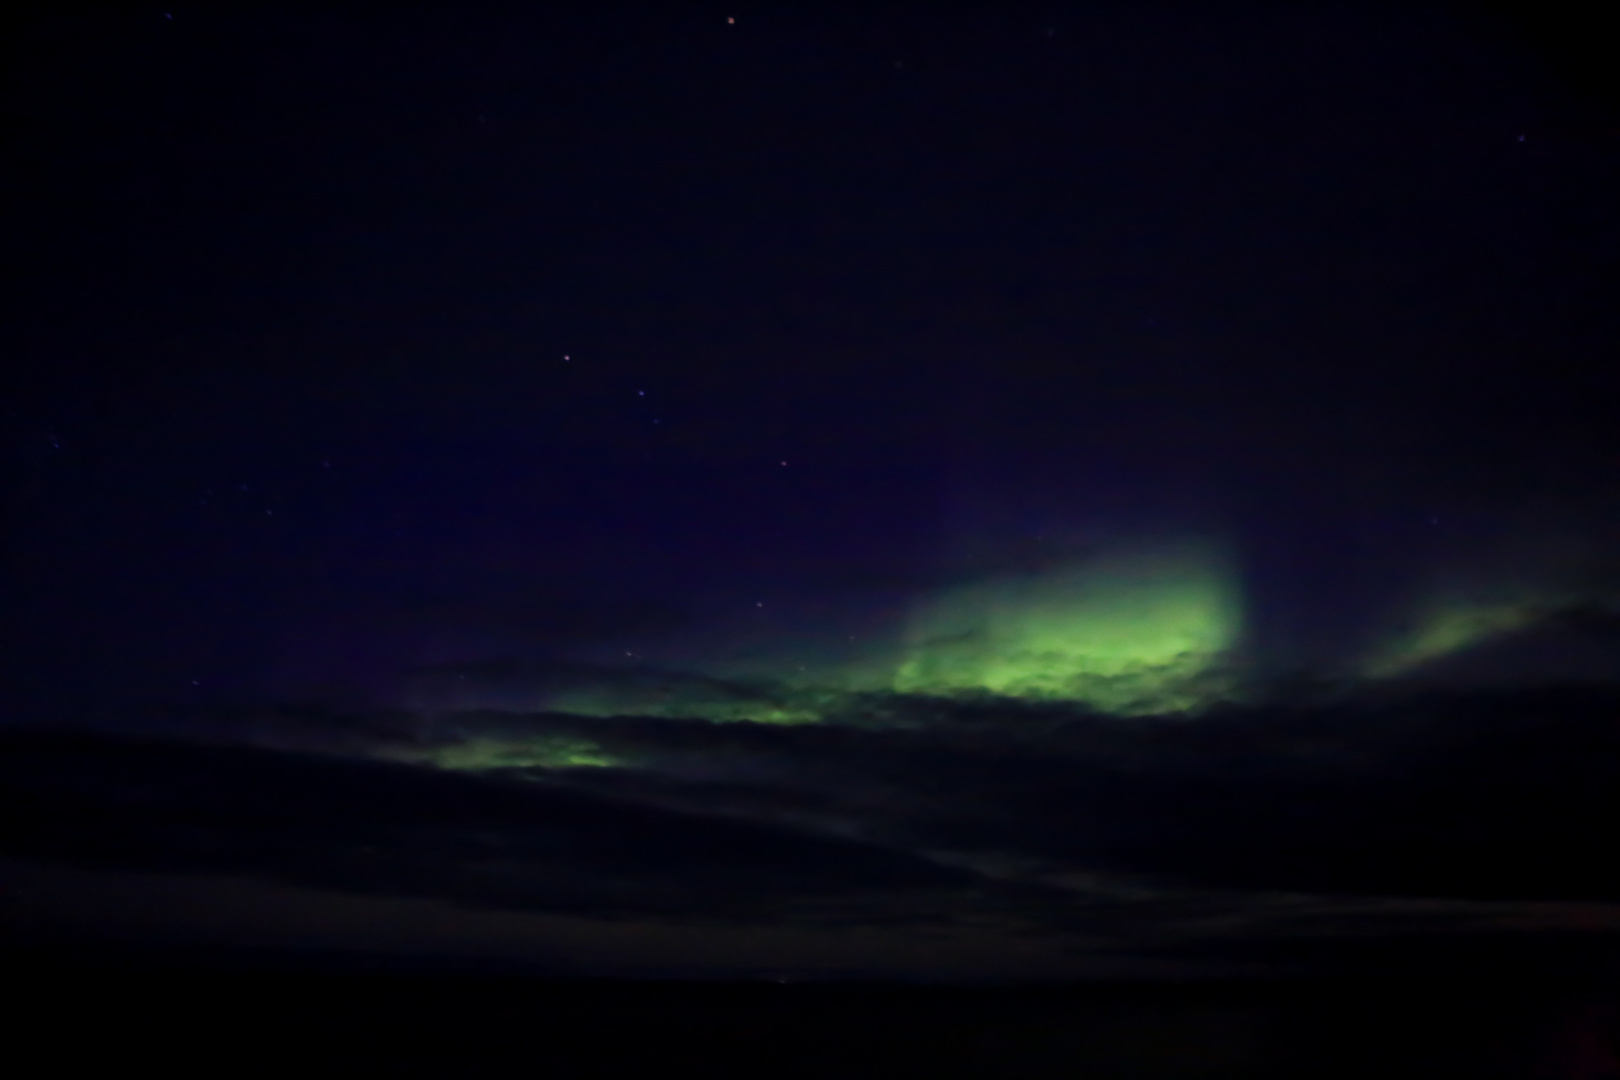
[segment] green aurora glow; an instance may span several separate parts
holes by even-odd
[[[796,662],[758,665],[749,673],[705,671],[659,673],[627,668],[623,675],[570,680],[568,685],[513,687],[480,706],[588,717],[637,716],[722,723],[805,724],[870,714],[873,694],[953,698],[994,697],[1077,703],[1118,716],[1194,710],[1233,690],[1224,662],[1241,637],[1242,599],[1237,576],[1209,547],[1150,547],[1058,566],[1039,573],[997,577],[935,592],[916,603],[894,637],[873,636],[867,654],[822,664],[807,671],[805,642],[791,647]],[[430,751],[432,762],[446,768],[567,767],[616,764],[612,757],[585,740],[547,737],[506,742],[486,739]],[[795,673],[789,678],[770,678],[772,667]]]
[[[1038,574],[992,580],[947,591],[916,607],[907,629],[908,653],[896,672],[892,689],[904,693],[938,695],[986,693],[1010,697],[1082,702],[1100,710],[1125,714],[1192,709],[1209,700],[1221,660],[1240,642],[1243,598],[1236,576],[1222,560],[1206,550],[1183,548],[1117,555]]]
[[[1116,716],[1186,713],[1262,691],[1239,684],[1238,651],[1257,647],[1244,639],[1244,594],[1232,562],[1211,545],[1148,545],[1021,575],[1002,575],[921,596],[889,637],[873,634],[864,655],[832,654],[818,667],[811,641],[776,642],[771,649],[793,661],[772,662],[767,654],[747,672],[715,670],[729,665],[693,663],[690,670],[604,669],[554,685],[500,690],[498,709],[600,718],[628,716],[724,723],[788,724],[882,722],[888,697],[1069,702]],[[1420,672],[1439,660],[1535,626],[1563,606],[1595,598],[1594,589],[1487,572],[1456,569],[1449,581],[1435,582],[1406,605],[1407,619],[1350,664],[1351,682],[1384,681]],[[449,769],[612,767],[631,764],[592,740],[570,733],[518,736],[480,736],[461,743],[409,750],[409,759]]]

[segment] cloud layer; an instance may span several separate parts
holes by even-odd
[[[982,929],[1049,940],[1055,948],[1177,959],[1318,955],[1329,942],[1620,929],[1620,877],[1610,857],[1620,814],[1620,691],[1580,686],[1487,694],[1415,693],[1218,709],[1199,717],[1112,717],[1067,704],[989,697],[954,699],[887,694],[848,698],[835,722],[799,725],[496,711],[335,713],[313,709],[151,716],[146,739],[40,730],[7,732],[0,776],[7,817],[28,827],[7,834],[0,857],[48,865],[129,872],[241,877],[366,896],[427,898],[476,909],[707,926],[859,927],[899,934]]]

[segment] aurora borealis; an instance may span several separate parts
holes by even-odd
[[[1244,631],[1245,584],[1234,557],[1208,541],[1138,541],[1018,572],[999,572],[919,590],[896,618],[861,624],[861,647],[825,660],[813,639],[781,644],[749,628],[750,664],[727,662],[723,636],[709,642],[716,661],[692,654],[684,668],[650,669],[628,649],[622,662],[528,666],[446,665],[413,675],[401,703],[431,712],[475,708],[594,717],[639,716],[726,723],[801,724],[865,717],[873,700],[890,696],[947,701],[1058,703],[1113,716],[1194,715],[1225,705],[1266,703],[1278,692],[1265,661],[1278,643]],[[1373,607],[1364,632],[1344,641],[1320,671],[1344,691],[1419,680],[1463,660],[1459,686],[1470,686],[1466,657],[1504,649],[1531,657],[1509,677],[1526,686],[1567,677],[1555,667],[1537,671],[1535,643],[1573,612],[1614,619],[1620,611],[1590,556],[1557,574],[1527,555],[1513,567],[1461,554],[1442,577]],[[535,748],[533,764],[590,764],[588,743],[571,751]],[[465,760],[500,764],[499,754],[467,750]],[[658,654],[662,642],[643,637],[637,647]],[[1494,685],[1500,672],[1481,670],[1477,676]]]
[[[1144,553],[1122,555],[1028,577],[953,589],[921,606],[908,629],[909,654],[894,676],[896,691],[930,693],[981,690],[1004,696],[1080,701],[1104,708],[1171,709],[1188,702],[1191,685],[1241,642],[1241,597],[1228,572],[1205,555]]]
[[[432,4],[402,9],[36,12],[7,55],[4,237],[24,270],[0,303],[0,947],[38,959],[227,956],[222,965],[498,970],[580,986],[734,979],[755,992],[807,982],[1184,987],[1414,986],[1437,971],[1460,984],[1597,985],[1620,954],[1620,545],[1620,313],[1609,286],[1620,263],[1620,155],[1611,105],[1493,14],[1158,6],[552,11]],[[1057,1076],[1106,1043],[1163,1062],[1099,1075],[1393,1075],[1332,1050],[1246,1073],[1242,1010],[1177,1041],[1071,1016],[962,1036],[938,1071],[856,1057],[811,1069],[819,1038],[735,1037],[771,1059],[751,1075],[1019,1075],[1012,1047],[1067,1045]],[[590,1049],[545,1058],[553,1007],[480,1013],[534,1043],[528,1072],[588,1073]],[[1309,1024],[1256,1019],[1246,1047],[1309,1038]],[[971,1024],[916,1025],[941,1047]],[[1467,1076],[1436,1055],[1411,1067]]]

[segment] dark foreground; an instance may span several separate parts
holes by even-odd
[[[52,1074],[427,1076],[1076,1077],[1620,1077],[1620,994],[1587,979],[1561,985],[1477,977],[1128,986],[980,988],[832,984],[554,981],[502,975],[389,970],[363,964],[317,966],[199,958],[12,953],[4,958],[12,994],[6,1025],[13,1059],[47,1063]]]

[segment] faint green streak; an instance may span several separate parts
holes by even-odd
[[[518,739],[477,738],[458,743],[428,749],[421,754],[428,762],[441,768],[460,770],[484,770],[510,768],[552,768],[603,767],[617,765],[618,761],[590,740],[561,736],[538,736]]]
[[[1541,608],[1528,602],[1508,602],[1495,604],[1478,604],[1441,607],[1422,615],[1413,630],[1395,636],[1376,652],[1363,668],[1367,677],[1379,679],[1401,675],[1427,663],[1458,652],[1493,638],[1528,626],[1537,620]]]

